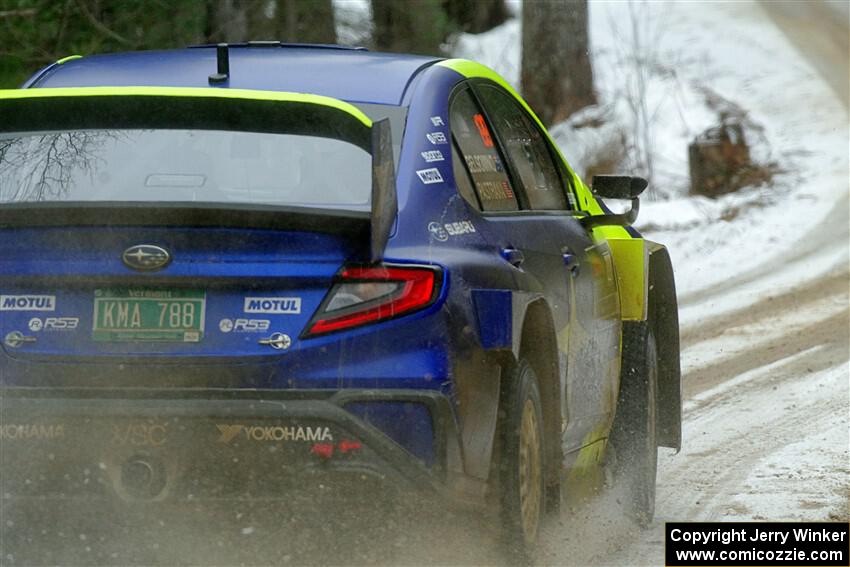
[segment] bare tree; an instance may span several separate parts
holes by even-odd
[[[376,48],[380,50],[429,54],[440,54],[440,48],[448,29],[448,19],[439,0],[418,0],[415,4],[397,0],[371,0],[374,29],[373,40]]]
[[[489,30],[505,22],[509,16],[504,0],[443,0],[443,7],[450,21],[462,31],[472,33],[481,33]]]
[[[295,43],[336,43],[335,21],[332,0],[207,0],[207,38],[209,42],[257,40],[276,40]]]
[[[207,20],[205,34],[207,41],[214,43],[223,42],[245,41],[248,30],[247,25],[247,16],[248,10],[254,2],[240,2],[236,0],[206,0]]]
[[[545,124],[550,125],[562,121],[578,110],[596,103],[592,69],[589,54],[587,0],[526,0],[523,5],[522,60],[521,79],[523,95]]]

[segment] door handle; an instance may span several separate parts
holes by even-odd
[[[519,268],[525,260],[524,255],[522,251],[514,248],[509,247],[502,250],[501,254],[504,259],[509,263],[515,267]]]
[[[573,277],[575,277],[578,275],[580,266],[579,260],[577,256],[567,251],[563,252],[563,260],[565,265],[570,272]]]

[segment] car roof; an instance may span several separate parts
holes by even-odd
[[[313,46],[275,43],[261,45],[239,44],[229,46],[230,81],[214,87],[296,92],[323,95],[351,102],[399,105],[408,86],[419,70],[441,60],[433,57],[373,52],[332,46]],[[217,71],[217,57],[214,45],[174,50],[132,52],[68,58],[48,67],[32,78],[25,87],[143,86],[210,87],[209,76]]]

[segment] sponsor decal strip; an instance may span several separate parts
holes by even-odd
[[[416,172],[423,184],[431,184],[440,183],[444,181],[439,170],[436,168],[428,168],[430,169],[417,170]]]
[[[282,426],[252,426],[240,424],[217,424],[216,426],[220,434],[218,441],[222,443],[229,443],[238,437],[247,441],[309,441],[314,442],[333,441],[333,437],[328,427]]]
[[[301,297],[245,297],[243,311],[246,313],[271,314],[301,314]]]
[[[438,150],[432,150],[426,151],[421,152],[421,155],[426,162],[429,163],[444,161],[444,158],[442,152]]]
[[[458,236],[477,232],[471,221],[461,221],[449,223],[440,223],[435,221],[430,223],[427,228],[430,234],[438,241],[443,242],[447,241],[450,236]]]
[[[54,295],[0,295],[0,311],[54,311],[56,306],[56,299]]]
[[[431,144],[436,145],[443,145],[448,143],[445,133],[440,131],[437,131],[426,134],[426,137]]]

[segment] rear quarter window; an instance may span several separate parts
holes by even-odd
[[[475,192],[483,211],[515,211],[519,209],[518,203],[500,155],[481,111],[466,89],[455,95],[451,105],[450,116],[451,132],[459,150],[464,164],[472,179]]]

